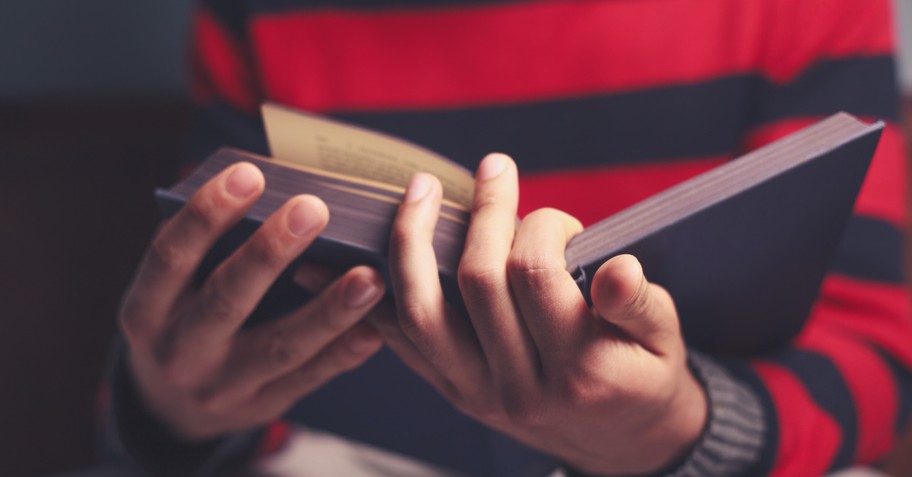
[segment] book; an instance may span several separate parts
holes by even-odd
[[[629,253],[638,257],[649,280],[666,288],[675,300],[687,344],[713,353],[738,354],[765,352],[787,344],[802,328],[838,246],[883,128],[883,122],[867,124],[845,113],[840,113],[659,193],[586,228],[568,243],[565,253],[567,268],[588,301],[590,280],[601,264],[615,255]],[[272,158],[226,147],[212,154],[195,172],[169,189],[157,190],[157,199],[165,215],[173,213],[207,180],[235,162],[248,161],[263,170],[267,188],[242,221],[218,243],[201,268],[211,268],[252,233],[258,225],[289,198],[300,193],[314,194],[326,202],[330,212],[330,223],[312,246],[297,260],[318,262],[343,269],[359,264],[369,264],[385,272],[390,227],[409,177],[419,170],[435,174],[443,183],[444,199],[433,242],[446,299],[461,309],[456,274],[470,216],[473,173],[432,151],[385,134],[267,103],[262,110]]]

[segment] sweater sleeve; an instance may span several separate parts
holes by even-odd
[[[754,149],[842,109],[865,119],[881,119],[888,122],[835,260],[825,280],[806,327],[789,348],[751,360],[720,359],[722,363],[752,389],[763,405],[767,431],[765,450],[750,473],[783,476],[819,475],[853,464],[872,464],[885,457],[908,419],[912,392],[912,325],[908,293],[903,271],[904,231],[908,223],[906,206],[907,154],[897,123],[899,105],[893,57],[890,1],[815,1],[803,2],[779,2],[778,23],[772,30],[766,57],[766,79],[758,89],[755,126],[746,134],[745,149]]]

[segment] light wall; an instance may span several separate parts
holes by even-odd
[[[38,101],[77,97],[146,96],[158,97],[181,96],[183,89],[183,49],[192,0],[0,0],[0,102]]]
[[[904,91],[908,95],[912,95],[912,0],[894,0],[899,36],[900,70],[900,75]]]

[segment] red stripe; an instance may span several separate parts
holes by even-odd
[[[846,336],[822,326],[809,327],[797,342],[801,348],[821,353],[833,362],[846,382],[856,410],[858,431],[856,452],[853,461],[860,463],[871,463],[885,456],[894,444],[894,422],[897,416],[898,404],[896,384],[889,368],[879,356],[869,347],[859,343],[857,336]]]
[[[822,0],[804,1],[782,0],[775,1],[758,0],[772,6],[767,13],[773,16],[766,19],[768,29],[765,36],[768,46],[761,67],[767,77],[780,82],[787,81],[817,59],[885,54],[893,51],[893,39],[891,5],[890,0]]]
[[[696,82],[736,73],[760,72],[778,81],[788,80],[815,58],[891,52],[891,36],[877,22],[886,10],[884,1],[838,2],[831,0],[805,2],[758,0],[675,1],[656,2],[614,1],[511,3],[501,5],[365,12],[348,10],[294,11],[261,15],[252,22],[251,31],[267,94],[273,100],[312,111],[437,107],[497,104],[611,92],[671,84]]]
[[[908,157],[905,140],[900,129],[892,124],[888,124],[882,136],[876,153],[855,207],[856,213],[883,219],[904,230],[909,218],[907,192],[907,179],[909,175]]]
[[[854,279],[832,274],[824,280],[821,291],[821,297],[813,310],[807,330],[811,330],[816,326],[825,326],[851,336],[855,336],[884,350],[908,368],[912,369],[912,307],[909,297],[909,292],[904,284],[886,284]]]
[[[291,428],[290,424],[284,421],[276,421],[267,426],[259,446],[255,454],[258,457],[264,457],[272,455],[279,450],[288,442],[291,432]]]
[[[886,221],[903,230],[908,219],[908,203],[906,195],[906,183],[908,175],[908,163],[905,140],[900,129],[892,124],[887,124],[855,206],[855,213]],[[778,122],[757,129],[748,136],[746,143],[748,149],[753,149],[769,143],[811,124],[821,118],[805,118]]]
[[[520,182],[520,217],[541,207],[553,207],[573,215],[586,225],[592,224],[669,187],[708,170],[724,162],[728,158],[714,157],[661,163],[615,167],[609,166],[582,170],[560,171],[524,175]]]
[[[200,7],[195,13],[192,43],[194,53],[192,67],[191,92],[195,100],[202,103],[207,103],[217,100],[222,100],[248,113],[257,113],[262,98],[258,90],[246,48],[204,7]]]
[[[776,410],[779,429],[778,447],[772,477],[803,477],[824,474],[838,450],[841,438],[840,428],[832,417],[817,406],[799,379],[784,368],[778,365],[763,363],[754,363],[755,369],[768,388]]]

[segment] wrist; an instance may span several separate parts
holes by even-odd
[[[707,427],[709,412],[708,399],[701,381],[685,366],[667,398],[640,408],[639,415],[623,425],[627,430],[624,435],[609,439],[613,448],[607,455],[589,454],[580,459],[564,461],[576,469],[567,471],[569,476],[663,475],[676,468],[687,458]]]
[[[662,475],[666,477],[717,477],[743,474],[760,460],[767,434],[766,413],[758,396],[744,383],[736,379],[723,367],[711,358],[694,351],[689,351],[688,361],[693,374],[700,382],[708,400],[709,414],[705,429],[689,454],[674,469]]]
[[[624,474],[643,475],[663,475],[679,466],[690,454],[706,430],[709,418],[709,399],[702,383],[688,367],[685,372],[673,397],[662,414],[649,429],[645,440],[641,448],[645,451],[642,455],[640,461],[642,465]]]
[[[640,462],[656,464],[650,468],[630,468],[599,472],[597,467],[566,468],[568,477],[584,477],[598,475],[646,475],[668,477],[708,477],[740,475],[752,468],[761,458],[767,434],[766,412],[754,391],[745,384],[735,378],[724,368],[712,359],[697,352],[689,351],[688,362],[691,376],[699,385],[704,398],[705,423],[696,441],[687,446],[681,447],[677,454],[671,452],[665,460],[665,466],[660,466],[655,453],[638,455]],[[682,430],[693,424],[683,414]],[[678,405],[687,408],[685,397],[676,404],[670,404],[670,409]],[[648,448],[648,444],[635,447],[641,449]],[[647,440],[639,442],[657,442]]]

